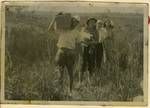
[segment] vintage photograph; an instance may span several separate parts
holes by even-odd
[[[26,101],[37,101],[41,103],[44,101],[50,101],[77,102],[134,102],[139,102],[144,103],[147,98],[147,57],[148,59],[147,51],[148,39],[147,20],[145,20],[148,16],[148,4],[124,3],[120,3],[86,2],[33,2],[29,3],[13,2],[3,2],[3,12],[2,16],[3,20],[2,24],[1,73],[1,95],[3,102],[11,101],[12,102],[19,101],[22,103]]]

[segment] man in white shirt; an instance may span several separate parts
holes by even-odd
[[[63,80],[64,70],[66,66],[69,76],[70,84],[69,91],[71,96],[73,85],[73,73],[75,60],[76,54],[75,48],[76,50],[76,44],[79,42],[80,38],[79,40],[80,36],[80,33],[78,29],[80,18],[78,16],[74,16],[72,19],[71,29],[67,31],[61,32],[59,37],[57,45],[58,49],[55,60],[56,64],[59,68],[60,76],[60,83],[62,86],[63,82]]]

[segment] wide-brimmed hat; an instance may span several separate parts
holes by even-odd
[[[96,24],[97,20],[96,18],[89,18],[86,23],[88,26],[89,21],[93,20],[93,22],[94,20]]]

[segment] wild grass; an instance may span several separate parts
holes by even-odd
[[[32,15],[32,18],[29,13],[27,17],[22,17],[15,13],[11,13],[11,20],[9,11],[6,15],[6,39],[5,72],[5,98],[8,100],[75,100],[80,101],[88,100],[95,101],[93,100],[102,101],[133,101],[133,97],[139,95],[143,95],[143,91],[139,84],[143,77],[143,20],[142,15],[127,14],[126,17],[122,15],[114,13],[112,17],[110,17],[114,22],[115,26],[114,31],[114,38],[104,41],[107,58],[106,64],[103,61],[101,69],[99,72],[95,72],[95,75],[92,80],[91,84],[88,83],[87,76],[87,72],[84,78],[84,82],[82,86],[76,87],[78,83],[78,77],[79,69],[80,65],[77,65],[74,74],[74,87],[73,94],[72,98],[67,95],[68,87],[68,75],[66,71],[64,78],[65,81],[63,88],[58,84],[58,80],[59,73],[55,71],[54,59],[57,49],[56,45],[58,37],[55,33],[47,31],[49,20],[46,14],[41,16]],[[101,14],[96,14],[94,17],[101,18]],[[81,18],[83,22],[87,17],[92,17],[87,15],[87,16]]]

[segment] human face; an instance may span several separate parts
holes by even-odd
[[[109,28],[110,26],[110,20],[107,20],[105,24],[106,24],[106,28]]]
[[[96,23],[95,20],[90,20],[88,23],[88,27],[91,28],[92,28],[96,27]]]
[[[98,22],[100,23],[97,23],[97,29],[99,29],[103,27],[103,23],[102,22]]]

